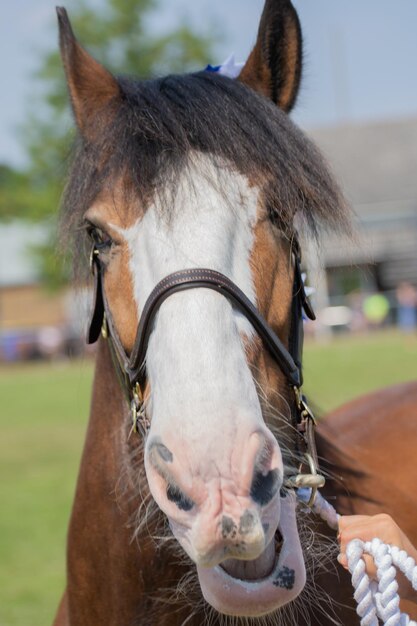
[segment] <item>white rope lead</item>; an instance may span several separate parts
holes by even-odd
[[[313,505],[309,508],[326,522],[330,528],[337,531],[339,523],[339,516],[333,506],[323,497],[319,491],[317,491]],[[307,505],[311,496],[311,488],[302,487],[304,488],[298,488],[296,493],[298,500]]]
[[[382,624],[386,626],[417,626],[417,623],[406,614],[401,612],[396,578],[397,570],[401,571],[409,581],[415,591],[417,591],[417,568],[415,560],[400,548],[383,543],[380,539],[376,538],[369,542],[364,542],[356,538],[347,545],[346,554],[354,588],[354,598],[357,603],[357,613],[360,618],[360,626],[378,626]],[[312,507],[313,512],[320,516],[332,529],[337,530],[339,517],[334,507],[321,496],[319,491]],[[377,569],[376,581],[371,581],[366,573],[366,568],[364,558],[365,553],[373,558]],[[297,498],[304,503],[308,502],[310,497],[310,488],[297,489]]]

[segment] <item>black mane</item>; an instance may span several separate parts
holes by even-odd
[[[320,227],[336,227],[347,224],[347,210],[340,192],[319,152],[309,139],[274,104],[239,82],[211,72],[200,72],[186,75],[171,75],[158,80],[138,81],[125,78],[118,79],[124,99],[111,116],[107,110],[107,123],[97,117],[97,139],[93,141],[78,139],[62,209],[62,234],[65,239],[72,239],[78,251],[82,245],[78,227],[87,208],[104,187],[109,188],[122,175],[132,182],[134,190],[144,202],[153,193],[175,193],[175,185],[190,153],[196,151],[219,157],[253,180],[266,180],[265,198],[271,217],[284,230],[290,230],[296,211],[316,234]]]

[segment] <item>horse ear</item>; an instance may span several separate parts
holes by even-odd
[[[294,105],[299,89],[302,66],[302,37],[300,23],[296,12],[290,0],[266,0],[260,23],[256,44],[239,76],[239,80],[273,100],[284,111],[289,112]]]
[[[101,65],[80,46],[75,37],[65,8],[57,7],[59,30],[60,49],[70,95],[73,110],[77,124],[82,134],[87,136],[93,133],[93,128],[97,131],[97,116],[111,110],[109,106],[112,102],[116,103],[121,96],[119,86],[115,78]]]

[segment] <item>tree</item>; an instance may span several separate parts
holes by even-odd
[[[213,39],[207,35],[196,34],[187,25],[182,25],[163,35],[151,34],[147,26],[150,15],[158,9],[159,0],[105,0],[99,11],[93,10],[87,0],[77,0],[75,11],[71,9],[70,18],[77,37],[96,58],[114,73],[148,78],[172,72],[180,72],[200,69],[211,60]],[[44,86],[42,101],[25,125],[23,136],[29,159],[29,165],[24,172],[16,172],[6,166],[0,166],[0,220],[16,215],[22,218],[50,221],[55,219],[70,154],[72,121],[70,116],[68,96],[59,53],[57,49],[42,57],[36,77]],[[52,240],[50,245],[39,249],[36,260],[46,281],[55,284],[67,278],[54,252],[55,244]]]

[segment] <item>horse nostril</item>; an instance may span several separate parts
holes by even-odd
[[[168,484],[166,491],[166,493],[168,500],[175,503],[180,510],[186,511],[190,511],[194,506],[194,502],[183,493],[176,485]]]
[[[225,539],[229,538],[233,539],[236,537],[237,531],[237,527],[233,519],[225,515],[223,515],[222,520],[222,535],[223,539]]]
[[[150,456],[156,453],[164,462],[169,463],[173,463],[173,455],[169,448],[160,441],[159,438],[154,438],[150,443],[148,447],[148,453]]]
[[[257,522],[257,518],[255,514],[250,510],[246,510],[241,517],[239,527],[239,531],[241,535],[246,535],[252,532],[255,527]]]
[[[280,474],[278,469],[272,469],[267,474],[263,474],[260,470],[255,471],[250,491],[250,495],[254,502],[262,506],[264,506],[269,503],[276,494],[280,486]]]
[[[156,448],[160,456],[163,460],[164,461],[168,463],[172,463],[173,461],[173,455],[171,451],[163,444],[161,443],[156,444]]]

